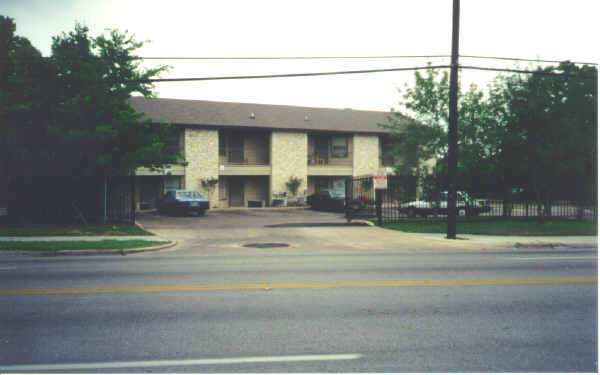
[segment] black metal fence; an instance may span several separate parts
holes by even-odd
[[[418,187],[416,177],[410,176],[387,176],[387,189],[378,191],[374,188],[372,176],[349,178],[346,185],[346,197],[348,202],[355,200],[362,202],[361,209],[350,214],[351,216],[376,220],[379,224],[403,222],[415,217],[423,217],[433,220],[445,221],[448,215],[447,206],[447,193],[436,186]],[[457,191],[457,216],[464,221],[474,221],[480,218],[520,220],[537,220],[541,217],[545,219],[584,219],[597,220],[597,203],[581,201],[577,199],[546,200],[541,203],[528,199],[519,199],[511,197],[504,199],[491,199],[472,197],[465,191]]]
[[[135,177],[108,177],[106,181],[106,189],[105,193],[106,198],[105,203],[106,220],[109,222],[115,222],[131,224],[131,225],[135,224]]]
[[[0,224],[13,226],[37,224],[67,224],[78,223],[86,225],[92,223],[122,223],[135,224],[134,187],[134,179],[130,177],[113,177],[107,178],[102,176],[82,177],[58,176],[43,176],[30,177],[11,177],[5,188],[6,193],[5,200],[0,203],[3,213]]]

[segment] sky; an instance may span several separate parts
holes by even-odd
[[[17,34],[26,37],[47,57],[51,51],[52,36],[72,30],[77,22],[90,27],[90,36],[97,36],[109,29],[126,30],[139,41],[150,41],[136,52],[143,57],[236,57],[259,56],[380,56],[450,55],[451,51],[452,17],[452,0],[341,1],[329,0],[275,1],[91,0],[2,0],[0,14],[13,18],[17,26]],[[532,59],[566,60],[598,63],[598,0],[462,0],[460,8],[460,31],[459,54],[466,55],[512,57]],[[167,83],[156,84],[157,97],[170,98],[387,111],[398,107],[402,97],[398,90],[413,83],[414,71],[333,76]],[[173,68],[161,78],[175,78],[295,73],[394,68],[449,64],[449,59],[404,59],[302,60],[191,60],[145,60],[147,68],[163,63]],[[464,91],[472,82],[483,88],[498,73],[464,70],[461,74],[461,86]],[[460,64],[514,69],[515,62],[461,58]],[[520,63],[521,68],[529,67],[528,63]]]

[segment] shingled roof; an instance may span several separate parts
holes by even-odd
[[[378,124],[387,122],[388,112],[306,107],[293,106],[190,100],[132,97],[129,104],[137,111],[144,113],[154,122],[167,123],[178,125],[212,127],[238,127],[286,130],[318,131],[384,134],[390,132],[381,128]]]

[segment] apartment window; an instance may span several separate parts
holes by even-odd
[[[165,140],[165,147],[164,149],[166,153],[173,154],[178,154],[181,152],[180,147],[180,133],[176,131]]]
[[[381,165],[386,166],[393,166],[395,159],[393,149],[394,151],[394,145],[393,140],[389,137],[380,137],[380,142],[381,146],[380,150],[381,156],[380,154],[381,160]]]
[[[181,189],[182,188],[181,177],[179,176],[165,176],[163,181],[164,193],[171,190]]]
[[[348,138],[345,136],[333,136],[332,139],[332,156],[336,158],[344,158],[348,157]]]
[[[222,156],[226,156],[227,154],[226,150],[227,148],[226,136],[224,132],[219,132],[218,136],[219,138],[219,155]]]

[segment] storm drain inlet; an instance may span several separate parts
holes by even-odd
[[[284,247],[288,247],[291,245],[284,243],[247,243],[249,244],[244,244],[243,247],[262,248],[269,248]]]

